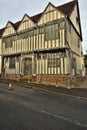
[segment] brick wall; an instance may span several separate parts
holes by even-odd
[[[58,83],[60,85],[64,86],[68,85],[68,83],[69,77],[65,75],[38,75],[36,76],[32,76],[31,81],[32,82],[37,82],[37,81],[41,83],[55,84]]]
[[[5,75],[7,76],[3,78],[11,79],[15,79],[22,80],[25,82],[29,81],[27,80],[30,79],[30,82],[35,83],[33,82],[37,83],[38,81],[38,83],[51,84],[57,84],[61,86],[67,86],[69,83],[69,76],[63,75],[41,75],[29,76],[31,77],[27,76],[23,76],[23,77],[19,75]]]

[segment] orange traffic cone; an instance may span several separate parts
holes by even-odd
[[[13,90],[12,85],[13,84],[9,83],[8,90]]]

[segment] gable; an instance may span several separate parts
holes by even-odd
[[[52,4],[48,4],[48,5],[45,10],[44,13],[49,13],[50,11],[54,11],[55,9],[55,8]]]
[[[80,19],[78,11],[77,4],[76,4],[72,13],[71,14],[70,19],[76,29],[79,34],[81,34],[80,25],[81,27],[80,23]]]
[[[48,5],[42,15],[39,21],[38,22],[39,25],[45,23],[56,20],[57,19],[63,18],[64,16],[62,12],[57,9],[56,8],[56,7],[51,4],[48,4]]]
[[[25,14],[22,20],[22,22],[27,21],[30,19],[28,15],[26,14]]]
[[[23,19],[22,19],[17,31],[18,32],[31,28],[35,25],[34,23],[28,15],[24,15]]]
[[[15,30],[11,22],[8,22],[3,33],[3,36],[7,36],[15,33]]]

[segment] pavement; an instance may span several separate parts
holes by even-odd
[[[66,88],[58,86],[57,87],[54,85],[47,85],[43,84],[31,83],[27,83],[22,81],[12,80],[4,79],[0,79],[0,83],[2,83],[9,84],[7,86],[11,83],[13,88],[13,86],[17,86],[33,89],[37,89],[42,91],[55,92],[62,95],[71,96],[77,98],[84,99],[82,100],[87,100],[87,77],[85,77],[85,80],[80,83],[79,86],[72,86],[74,87],[70,86],[66,86],[68,87]]]

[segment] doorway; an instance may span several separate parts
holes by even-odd
[[[32,59],[30,58],[25,58],[24,61],[24,75],[32,75]]]

